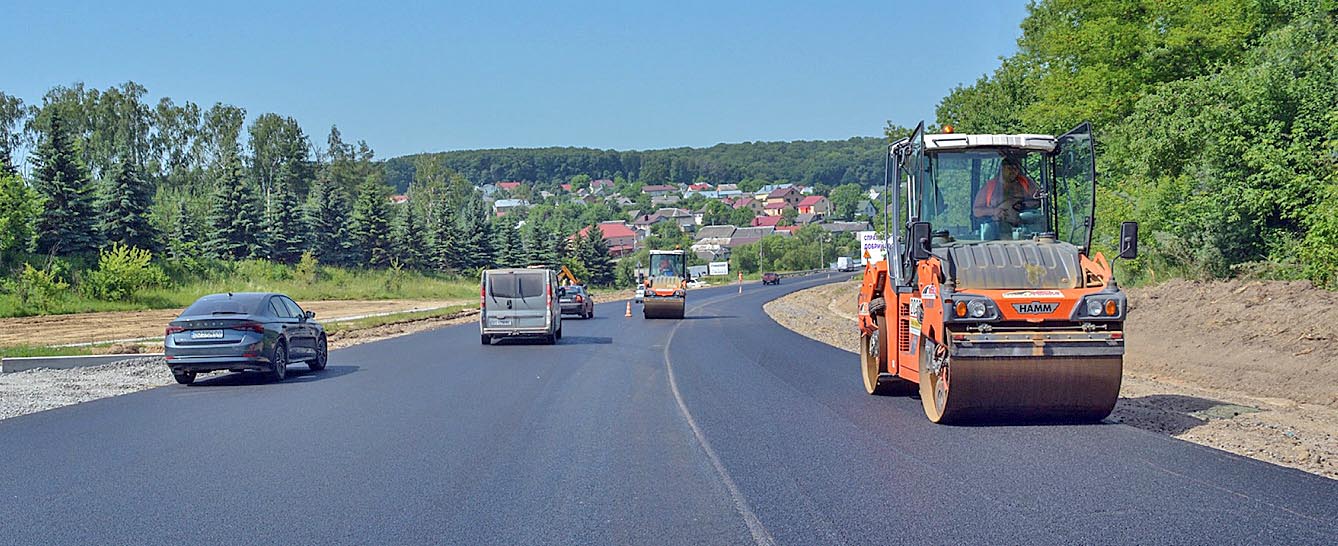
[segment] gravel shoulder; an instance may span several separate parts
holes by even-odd
[[[1109,420],[1241,455],[1338,479],[1338,365],[1338,315],[1338,295],[1293,282],[1199,282],[1176,281],[1160,285],[1129,290],[1132,320],[1126,327],[1128,343],[1121,397]],[[858,342],[855,314],[858,281],[826,285],[796,292],[766,304],[764,309],[776,322],[807,337],[855,353]],[[850,355],[851,374],[858,374],[855,354]]]

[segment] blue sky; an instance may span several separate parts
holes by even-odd
[[[84,2],[9,0],[0,19],[0,90],[33,103],[52,85],[79,82],[101,89],[131,79],[147,87],[154,102],[162,95],[207,106],[219,100],[245,108],[250,118],[269,111],[295,117],[318,144],[323,144],[330,125],[337,124],[347,139],[365,139],[383,157],[426,151],[564,145],[624,149],[647,149],[759,140],[832,139],[879,134],[887,119],[906,126],[931,116],[939,99],[957,84],[972,82],[1015,50],[1024,1],[892,2],[695,2],[524,2],[498,1],[412,2],[181,2]]]

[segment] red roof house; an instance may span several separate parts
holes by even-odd
[[[773,216],[760,216],[756,217],[752,220],[751,227],[776,227],[782,219],[778,214]]]
[[[610,256],[619,257],[631,253],[634,249],[637,236],[636,232],[621,221],[608,221],[598,224],[603,239],[609,247]],[[590,225],[578,231],[578,236],[585,237],[589,233]]]
[[[797,208],[799,213],[804,214],[825,215],[830,214],[832,207],[830,200],[827,197],[819,195],[814,195],[806,197],[798,203]]]
[[[509,191],[512,191],[518,188],[522,185],[522,182],[514,181],[497,182],[497,186],[501,189]]]

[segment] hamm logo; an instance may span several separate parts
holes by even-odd
[[[1032,302],[1030,303],[1018,303],[1012,304],[1015,310],[1020,314],[1050,314],[1058,307],[1059,303],[1050,303]]]

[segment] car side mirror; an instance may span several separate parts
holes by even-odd
[[[912,261],[919,261],[927,259],[932,255],[930,249],[931,225],[927,222],[915,222],[911,224],[909,232],[909,241]]]
[[[1133,259],[1137,257],[1138,253],[1138,222],[1122,222],[1120,230],[1120,237],[1118,257],[1124,259]]]
[[[314,319],[316,315],[315,311],[308,310],[304,312],[304,317],[307,319]]]

